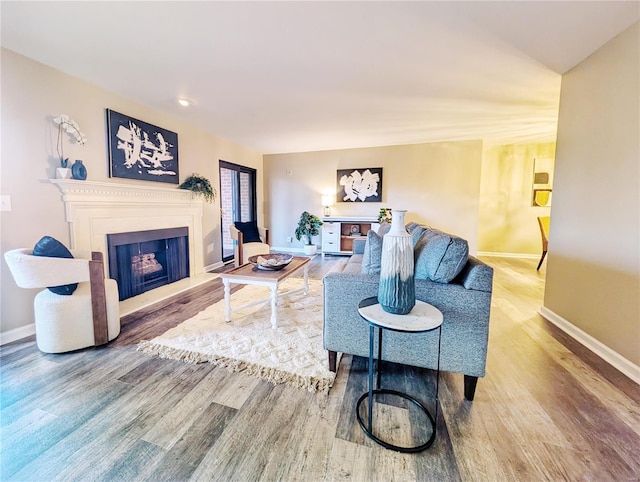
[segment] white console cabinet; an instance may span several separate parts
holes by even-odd
[[[323,223],[321,232],[322,236],[322,254],[349,255],[353,254],[353,240],[366,237],[369,230],[372,229],[377,230],[379,226],[377,218],[355,217],[328,217],[322,219]]]

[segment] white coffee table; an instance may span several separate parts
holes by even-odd
[[[303,291],[305,295],[308,293],[308,264],[311,258],[305,257],[293,257],[292,261],[281,270],[263,270],[256,268],[250,263],[221,274],[221,278],[224,286],[225,314],[225,321],[230,323],[232,313],[236,311],[260,304],[270,300],[271,302],[271,324],[273,329],[277,329],[277,302],[278,296],[283,296]],[[263,299],[232,309],[230,295],[230,283],[250,285],[265,286],[270,288],[270,298]],[[303,287],[278,294],[278,287],[280,283],[301,269],[303,269]]]

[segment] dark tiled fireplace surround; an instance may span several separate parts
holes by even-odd
[[[184,227],[112,234],[107,234],[107,239],[109,266],[109,277],[117,281],[120,301],[127,299],[166,284],[169,284],[189,276],[188,228]]]

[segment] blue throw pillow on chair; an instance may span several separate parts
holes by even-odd
[[[250,221],[248,222],[235,222],[234,225],[243,235],[243,243],[251,243],[253,242],[262,243],[256,221]]]
[[[33,249],[32,253],[34,256],[64,258],[73,258],[73,256],[69,250],[60,242],[54,238],[49,236],[43,236],[36,244]],[[76,282],[72,284],[50,287],[47,288],[55,294],[69,296],[76,290],[78,285]]]

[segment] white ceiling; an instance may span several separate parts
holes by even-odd
[[[640,18],[639,1],[387,2],[161,2],[19,2],[1,1],[1,42],[5,47],[263,153],[289,152],[457,140],[480,139],[493,143],[555,140],[561,75]],[[194,105],[186,109],[175,105],[176,97],[192,98]]]

